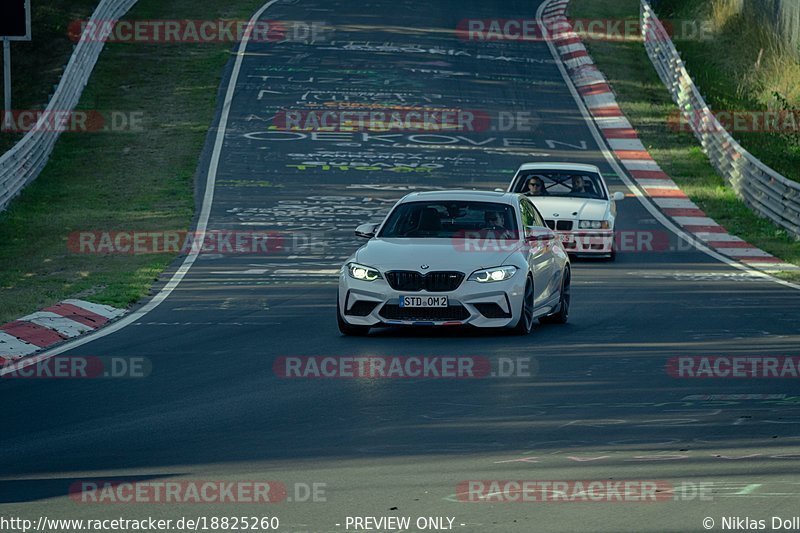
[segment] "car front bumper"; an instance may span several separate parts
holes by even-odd
[[[339,311],[346,322],[355,326],[377,326],[381,325],[396,326],[454,326],[469,325],[482,328],[501,328],[514,326],[518,321],[521,311],[526,279],[524,272],[518,271],[510,280],[486,284],[464,280],[456,290],[448,292],[407,292],[394,290],[384,278],[370,282],[355,280],[345,272],[340,275],[339,288]],[[400,309],[399,304],[401,296],[447,296],[449,308],[436,309]]]
[[[576,231],[559,231],[558,233],[565,251],[570,254],[582,256],[607,256],[612,254],[614,249],[614,234],[613,230],[578,230]]]

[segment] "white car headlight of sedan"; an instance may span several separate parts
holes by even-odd
[[[371,282],[376,280],[381,277],[380,273],[377,269],[355,263],[348,263],[346,267],[350,276],[351,277],[358,280]]]
[[[513,266],[502,266],[479,270],[471,274],[468,280],[471,281],[476,281],[480,283],[488,283],[504,281],[509,279],[514,276],[518,269]]]
[[[609,229],[609,222],[606,220],[599,221],[597,220],[580,220],[579,223],[579,229]]]

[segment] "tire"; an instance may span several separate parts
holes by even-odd
[[[562,277],[562,286],[558,311],[552,314],[543,317],[539,319],[541,324],[565,324],[568,322],[571,299],[571,269],[567,266]]]
[[[532,329],[534,320],[533,317],[535,300],[533,283],[530,277],[529,277],[526,283],[522,308],[519,320],[512,330],[512,333],[518,335],[528,335]]]
[[[342,316],[338,296],[337,299],[337,320],[339,331],[346,336],[367,336],[371,328],[370,326],[359,326],[348,324]]]

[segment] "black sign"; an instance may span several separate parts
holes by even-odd
[[[26,8],[27,0],[2,0],[0,3],[0,37],[23,38],[28,37],[28,19],[29,15]]]

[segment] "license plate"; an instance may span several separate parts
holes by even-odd
[[[561,240],[562,243],[571,243],[575,242],[575,238],[573,234],[568,234],[560,233],[559,236]]]
[[[437,308],[448,307],[448,297],[444,296],[401,296],[399,300],[399,306],[402,308]]]

